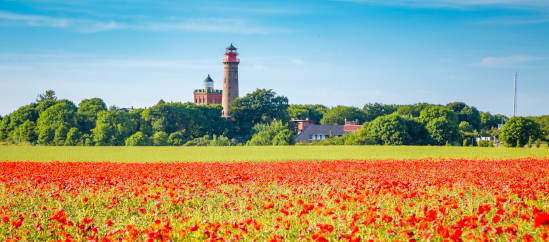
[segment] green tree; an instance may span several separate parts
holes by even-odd
[[[402,105],[397,108],[396,113],[401,116],[409,118],[419,117],[422,110],[435,105],[430,104],[426,103],[416,103],[418,104],[406,105]]]
[[[9,116],[5,116],[0,122],[0,141],[3,141],[8,137],[9,131],[8,129],[10,121],[10,117]]]
[[[188,141],[183,145],[185,146],[208,146],[210,143],[210,136],[208,135],[204,135],[203,137],[199,137]]]
[[[237,129],[235,131],[237,135],[244,136],[248,136],[252,131],[253,126],[260,123],[269,123],[275,120],[285,122],[289,122],[288,107],[289,109],[288,98],[283,96],[277,96],[273,90],[261,89],[257,89],[257,90],[241,98],[237,98],[231,102],[231,106],[230,115]]]
[[[455,125],[457,129],[458,123],[459,125],[458,120],[456,113],[449,109],[445,107],[439,106],[431,106],[424,109],[420,112],[419,121],[420,121],[426,124],[435,119],[442,118],[446,119],[449,123],[455,124]]]
[[[288,111],[289,117],[295,119],[299,120],[303,120],[307,119],[312,120],[318,123],[322,119],[324,114],[327,112],[328,108],[322,105],[289,105]]]
[[[226,136],[219,136],[213,135],[211,139],[209,135],[204,135],[204,136],[197,138],[196,138],[185,143],[185,146],[228,146],[232,144]]]
[[[539,124],[541,132],[542,132],[542,139],[549,142],[549,115],[542,115],[544,116],[533,117],[529,117],[529,119],[531,119],[535,121],[535,122]]]
[[[138,124],[132,114],[119,110],[114,111],[100,111],[98,115],[95,128],[92,131],[94,139],[94,143],[101,146],[104,145],[123,145],[127,137],[136,132]]]
[[[36,108],[39,113],[41,113],[43,112],[50,107],[56,104],[57,104],[57,97],[55,96],[55,92],[52,90],[46,90],[44,94],[40,94],[36,100],[37,105]]]
[[[447,141],[453,143],[457,141],[459,136],[458,128],[455,123],[450,121],[444,117],[440,117],[431,120],[427,123],[426,128],[428,130],[432,144],[439,145],[444,145]]]
[[[37,121],[38,143],[47,145],[54,144],[58,144],[62,145],[66,139],[66,135],[69,128],[76,127],[76,106],[72,102],[65,100],[61,100],[56,104],[50,107],[40,114],[40,116]]]
[[[223,136],[219,136],[213,135],[212,140],[210,140],[208,145],[211,146],[230,146],[231,143],[227,137]]]
[[[103,100],[99,98],[92,98],[90,99],[85,99],[80,102],[78,106],[77,115],[78,123],[82,131],[88,133],[95,127],[96,119],[97,121],[97,116],[100,111],[106,111],[107,107]]]
[[[38,130],[38,137],[37,142],[40,144],[50,144],[54,138],[55,130],[53,127],[47,126],[45,126],[36,130]]]
[[[150,141],[149,137],[142,133],[143,132],[138,131],[126,139],[125,140],[125,145],[128,146],[146,146],[150,145]]]
[[[527,143],[530,137],[536,139],[541,137],[541,131],[538,123],[530,119],[522,117],[513,117],[507,121],[501,130],[500,138],[507,147],[512,147],[517,144],[522,147]]]
[[[153,139],[153,145],[158,146],[164,146],[168,145],[168,139],[169,137],[167,133],[162,131],[160,131],[155,133],[154,132]]]
[[[367,117],[367,121],[371,121],[377,118],[378,117],[388,115],[393,113],[397,110],[399,106],[398,105],[394,105],[388,104],[390,105],[378,103],[369,103],[365,105],[364,104],[363,111],[366,113]]]
[[[14,141],[19,143],[24,142],[33,143],[37,140],[37,136],[35,132],[35,124],[33,121],[27,120],[22,124],[17,127],[14,132]]]
[[[78,128],[72,127],[72,129],[71,127],[66,135],[65,145],[67,145],[72,146],[77,145],[82,142],[81,139],[81,133]]]
[[[407,120],[397,115],[387,115],[385,116],[381,116],[377,118],[368,124],[367,129],[367,135],[373,138],[376,144],[387,145],[402,145],[411,143],[411,138],[408,133]]]
[[[465,132],[473,132],[473,126],[466,121],[461,121],[458,127],[460,131]]]
[[[63,124],[62,124],[56,128],[54,134],[53,144],[60,146],[65,145],[65,141],[66,141],[69,128]]]
[[[458,121],[457,114],[456,116],[455,112],[446,107],[438,106],[431,106],[422,110],[418,119],[421,122],[425,125],[425,127],[429,133],[430,139],[431,144],[440,145],[444,145],[447,141],[451,143],[457,142],[459,138]]]
[[[350,121],[358,121],[359,124],[361,124],[366,121],[367,121],[367,117],[366,113],[362,110],[358,108],[354,107],[342,106],[337,106],[327,111],[322,119],[320,123],[324,125],[343,125],[345,122],[345,120]]]
[[[170,134],[168,138],[168,143],[171,145],[181,145],[185,144],[188,140],[188,136],[185,134],[185,130],[181,130]]]
[[[287,125],[282,123],[282,121],[274,121],[269,124],[257,124],[253,127],[254,133],[251,139],[247,143],[247,145],[288,145],[295,144],[295,138],[293,133]]]

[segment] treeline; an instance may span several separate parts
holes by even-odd
[[[295,145],[295,124],[290,119],[309,119],[321,124],[344,124],[345,120],[356,121],[364,126],[359,132],[324,140],[319,144],[346,144],[353,145],[368,144],[391,145],[456,145],[471,144],[476,136],[499,136],[507,146],[523,145],[541,140],[547,141],[549,137],[549,116],[509,119],[502,115],[493,115],[487,112],[482,112],[461,102],[456,102],[445,105],[436,105],[424,103],[409,105],[366,104],[362,108],[342,106],[328,108],[322,105],[289,105],[287,97],[277,95],[273,90],[259,89],[231,102],[231,122],[221,118],[220,114],[222,109],[220,105],[196,105],[192,103],[168,102],[160,101],[154,106],[144,109],[127,110],[112,106],[108,108],[104,101],[99,98],[84,99],[77,105],[68,100],[56,98],[54,91],[50,90],[38,96],[35,102],[25,106],[4,117],[0,117],[0,141],[6,143],[23,143],[45,145],[156,145],[160,146],[171,145],[203,146],[210,145]],[[503,129],[497,130],[498,124],[502,124],[507,120]]]

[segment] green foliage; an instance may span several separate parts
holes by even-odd
[[[190,140],[183,145],[185,146],[208,146],[210,142],[210,137],[209,135],[205,135],[202,137],[200,137]]]
[[[326,112],[327,112],[328,108],[322,105],[289,105],[288,111],[289,117],[295,119],[299,120],[303,120],[307,119],[312,120],[318,123],[323,117]]]
[[[478,142],[478,146],[481,147],[493,147],[493,145],[492,141],[486,140],[481,140]]]
[[[398,115],[409,118],[419,117],[422,110],[432,106],[434,106],[434,105],[426,103],[416,103],[418,104],[407,105],[403,105],[399,106],[396,112]]]
[[[107,107],[103,100],[99,98],[92,98],[90,99],[85,99],[80,102],[78,106],[77,117],[79,125],[84,132],[88,132],[95,127],[96,119],[97,121],[97,116],[100,111],[106,111]]]
[[[339,137],[334,137],[334,144],[340,145],[338,144],[340,144],[338,139],[343,139],[343,144],[346,145],[372,145],[376,144],[376,141],[372,136],[368,135],[367,129],[363,126],[357,133],[352,133],[344,134],[343,136]]]
[[[87,133],[83,134],[79,143],[78,144],[78,145],[89,146],[95,145],[94,139],[92,134],[85,134]],[[68,133],[67,138],[69,138],[70,137]]]
[[[39,94],[38,98],[37,98],[36,102],[39,103],[47,101],[56,101],[57,99],[57,97],[55,95],[55,91],[51,90],[46,90],[44,94]]]
[[[473,132],[473,126],[466,121],[461,121],[458,127],[459,131],[464,132]]]
[[[7,127],[8,132],[12,131],[13,130],[18,126],[22,124],[27,121],[29,121],[36,122],[39,116],[34,104],[29,105],[23,106],[16,110],[16,111],[9,115],[9,124]]]
[[[507,147],[518,146],[522,147],[526,144],[530,138],[537,139],[541,137],[542,133],[540,129],[539,124],[535,122],[530,119],[522,117],[513,117],[507,121],[501,130],[500,139]]]
[[[219,136],[213,135],[211,139],[209,135],[205,135],[202,137],[196,138],[185,143],[185,146],[227,146],[231,145],[231,143],[227,137],[223,136]]]
[[[227,122],[220,116],[222,108],[220,105],[197,105],[190,103],[168,103],[161,101],[156,105],[141,112],[141,116],[145,123],[140,124],[140,129],[146,134],[149,130],[156,132],[161,132],[172,133],[182,129],[186,130],[186,139],[190,139],[208,134],[220,134],[229,132]],[[146,125],[150,122],[150,126]]]
[[[407,121],[408,134],[410,135],[411,140],[409,144],[412,145],[425,145],[430,144],[430,135],[424,124],[418,121],[417,118],[408,118]]]
[[[37,106],[36,105],[36,110],[40,113],[44,112],[45,110],[54,105],[57,103],[57,97],[55,96],[55,92],[52,90],[47,90],[44,94],[40,94],[36,100]]]
[[[364,111],[360,109],[355,107],[341,106],[337,106],[327,111],[324,116],[320,122],[323,125],[343,125],[346,119],[348,121],[353,121],[357,120],[360,125],[367,120],[367,115]]]
[[[407,121],[403,118],[397,115],[390,115],[386,116],[381,116],[377,118],[368,124],[367,129],[367,135],[372,137],[376,144],[385,145],[402,145],[411,143],[411,138],[408,132]]]
[[[72,146],[77,145],[83,141],[81,140],[82,136],[81,133],[78,128],[73,127],[72,129],[71,127],[66,135],[65,145]]]
[[[63,124],[59,125],[61,126],[58,126],[54,133],[54,139],[53,141],[55,145],[60,145],[58,146],[64,145],[67,138],[67,134],[69,130],[69,128]]]
[[[529,117],[529,119],[531,119],[535,121],[535,122],[539,124],[541,132],[542,132],[542,137],[540,137],[541,139],[549,142],[549,115],[542,115],[544,116],[533,117]]]
[[[161,131],[154,133],[152,140],[153,141],[153,145],[158,146],[164,146],[168,145],[168,141],[169,137],[167,133],[162,131]]]
[[[10,121],[10,117],[9,116],[5,116],[0,122],[0,141],[1,141],[5,140],[8,136],[9,132],[9,129],[8,129]]]
[[[150,138],[141,132],[139,131],[128,137],[125,141],[125,145],[128,146],[147,146],[151,145]]]
[[[442,145],[447,142],[453,143],[457,141],[459,137],[458,122],[457,115],[451,110],[445,107],[439,106],[431,106],[424,109],[420,112],[419,121],[425,124],[425,127],[429,133],[430,137],[430,143],[436,145]]]
[[[14,129],[13,141],[20,143],[23,142],[32,143],[36,142],[37,136],[35,132],[35,123],[32,121],[28,120]]]
[[[124,145],[126,138],[133,134],[137,131],[137,121],[135,116],[123,111],[119,110],[117,111],[100,111],[97,118],[96,127],[92,131],[94,139],[94,143],[101,146],[104,145]],[[144,135],[141,131],[140,135]]]
[[[432,120],[427,123],[426,128],[430,135],[431,143],[437,145],[442,145],[446,143],[446,141],[453,143],[457,141],[459,136],[458,128],[456,124],[450,121],[444,117],[440,117]]]
[[[185,130],[181,130],[170,134],[168,138],[168,143],[171,145],[181,145],[185,144],[188,140]]]
[[[472,126],[472,130],[477,130],[481,129],[482,125],[482,120],[480,112],[474,107],[471,107],[462,102],[454,102],[446,105],[446,106],[457,114],[458,122],[463,122],[463,121],[467,122]]]
[[[209,143],[209,146],[227,146],[231,145],[231,143],[227,137],[223,136],[219,136],[213,135],[212,139]]]
[[[539,138],[537,139],[536,140],[535,144],[536,148],[540,148],[541,144],[541,140]]]
[[[40,144],[50,144],[52,141],[54,137],[55,131],[56,130],[52,128],[54,127],[46,126],[36,130],[38,130],[38,138],[37,142]]]
[[[283,96],[276,96],[276,92],[272,90],[258,89],[257,90],[241,98],[237,98],[231,102],[231,117],[238,130],[235,131],[238,135],[247,136],[251,134],[253,126],[260,123],[269,123],[275,120],[285,122],[289,122],[288,107],[289,109],[288,98]]]
[[[398,105],[385,104],[377,103],[369,103],[365,105],[364,104],[363,110],[366,114],[367,118],[367,121],[371,121],[377,118],[378,117],[388,115],[393,113],[396,112],[399,107]]]
[[[532,148],[532,137],[530,136],[528,140],[528,148]]]
[[[436,119],[441,118],[445,119],[446,120],[451,124],[455,124],[455,125],[457,129],[458,123],[458,119],[456,113],[449,109],[445,107],[439,106],[431,106],[424,109],[420,112],[419,121],[420,121],[426,124]]]
[[[77,108],[72,102],[65,100],[61,100],[41,113],[37,121],[38,143],[46,145],[63,145],[66,139],[66,135],[70,127],[76,127],[76,112]]]
[[[462,144],[463,148],[464,147],[468,146],[468,139],[463,139]]]
[[[253,127],[254,133],[251,139],[247,143],[247,145],[290,145],[295,144],[295,138],[293,132],[289,129],[287,125],[282,123],[282,121],[275,121],[269,124],[257,124]]]

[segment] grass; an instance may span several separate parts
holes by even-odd
[[[407,159],[440,158],[491,159],[506,159],[528,157],[549,158],[549,149],[505,148],[459,147],[433,146],[292,146],[276,147],[272,146],[236,147],[110,147],[26,146],[0,146],[0,161],[101,161],[124,162],[149,162],[172,161],[270,161],[293,160],[331,160],[346,159],[357,160],[380,159]]]

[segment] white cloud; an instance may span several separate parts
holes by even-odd
[[[0,21],[11,23],[15,23],[38,27],[66,28],[85,33],[91,33],[115,30],[157,31],[178,31],[201,32],[231,33],[250,34],[260,34],[283,33],[291,32],[291,30],[286,28],[262,26],[252,23],[246,19],[230,18],[213,18],[203,19],[183,20],[173,17],[157,22],[153,22],[130,20],[118,21],[110,20],[106,21],[86,19],[57,18],[39,15],[22,14],[0,11]]]
[[[478,22],[478,24],[499,24],[514,25],[535,24],[549,23],[549,17],[545,17],[541,16],[543,17],[525,19],[527,18],[509,18],[511,17],[502,18],[490,19]]]
[[[549,1],[545,0],[393,0],[389,1],[385,0],[339,0],[337,1],[371,4],[378,4],[396,6],[412,7],[427,8],[459,8],[479,6],[492,6],[503,7],[526,8],[549,8]]]
[[[273,27],[267,27],[254,25],[243,19],[217,18],[212,18],[208,19],[198,19],[182,21],[175,21],[159,23],[153,23],[144,25],[137,28],[154,31],[160,31],[181,30],[195,32],[206,32],[229,33],[258,34],[263,34],[280,33],[291,32],[289,29]]]
[[[67,19],[59,18],[53,18],[45,16],[36,15],[22,14],[13,13],[2,11],[0,11],[0,19],[10,21],[23,22],[30,26],[44,26],[58,28],[63,28],[69,25],[71,21]]]
[[[531,56],[504,56],[502,57],[486,57],[481,60],[478,64],[479,66],[488,67],[505,67],[512,66],[524,63],[540,60],[544,59],[543,58]]]

